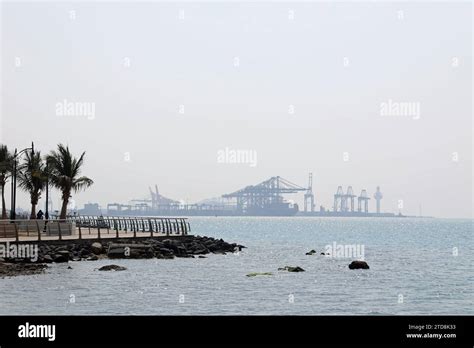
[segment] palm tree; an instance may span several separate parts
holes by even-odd
[[[78,192],[91,186],[94,182],[90,178],[83,176],[79,177],[80,171],[83,164],[85,152],[77,159],[71,154],[68,147],[58,143],[58,147],[57,151],[52,151],[47,158],[49,170],[49,177],[52,184],[62,192],[62,206],[60,215],[60,219],[66,219],[67,207],[72,191]]]
[[[24,161],[19,167],[18,177],[19,183],[19,187],[30,194],[31,210],[30,219],[36,219],[36,207],[40,198],[41,192],[45,188],[46,181],[45,164],[39,152],[27,151]]]
[[[7,181],[11,173],[12,165],[11,167],[12,161],[12,154],[8,150],[7,145],[0,144],[0,184],[2,200],[2,219],[8,219],[7,214],[4,193],[4,189]]]

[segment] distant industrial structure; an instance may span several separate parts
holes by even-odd
[[[304,212],[314,212],[315,207],[313,189],[312,191],[313,178],[313,174],[309,172],[309,176],[308,187],[305,194],[304,195]],[[309,210],[308,207],[308,201],[309,203]]]
[[[377,202],[377,212],[373,213],[369,212],[369,202],[370,198],[366,189],[362,189],[360,194],[358,197],[354,192],[352,186],[348,186],[345,193],[342,186],[339,185],[334,195],[333,206],[333,210],[331,211],[325,209],[321,206],[319,212],[310,212],[305,209],[303,212],[300,212],[301,215],[310,216],[359,216],[370,217],[374,216],[385,217],[401,216],[390,213],[381,213],[380,208],[380,202],[383,196],[380,191],[380,187],[377,187],[377,191],[374,195]],[[355,200],[357,197],[357,211],[355,208]]]
[[[277,176],[269,179],[254,186],[249,186],[229,194],[221,195],[226,199],[235,199],[236,208],[238,213],[244,215],[261,216],[259,215],[270,216],[278,216],[295,215],[298,211],[298,205],[289,203],[283,198],[283,194],[288,194],[295,193],[310,190],[294,184],[283,178]]]
[[[291,216],[295,215],[308,216],[340,216],[387,217],[402,216],[391,213],[381,213],[381,202],[383,195],[378,185],[373,196],[376,202],[376,212],[369,212],[369,195],[366,189],[362,189],[359,197],[355,194],[352,186],[348,186],[345,192],[342,186],[338,186],[334,198],[332,210],[327,210],[322,204],[316,212],[315,196],[313,192],[313,173],[309,173],[308,186],[304,187],[293,183],[279,176],[272,177],[255,185],[250,185],[233,192],[224,194],[219,198],[210,199],[194,204],[189,204],[168,198],[160,194],[156,184],[154,191],[149,187],[149,198],[129,200],[129,204],[109,203],[105,212],[96,204],[86,204],[83,210],[78,211],[79,214],[88,215],[97,215],[98,210],[110,216],[118,215],[141,216],[273,216]],[[296,194],[304,191],[304,210],[300,211],[298,205],[286,199],[285,194]]]
[[[380,191],[380,187],[378,186],[377,185],[376,192],[374,195],[374,197],[376,201],[376,213],[379,214],[380,214],[380,202],[383,197],[383,195]]]

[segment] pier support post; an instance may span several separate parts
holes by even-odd
[[[136,224],[136,218],[133,224],[134,228],[133,227],[134,238],[136,238],[136,236],[137,228],[138,224]]]
[[[38,221],[36,220],[37,231],[38,235],[38,241],[41,241],[41,232],[40,230]]]
[[[18,227],[16,221],[12,222],[14,223],[15,233],[15,238],[18,243],[19,240],[19,234]]]

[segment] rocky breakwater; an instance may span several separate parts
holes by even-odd
[[[176,257],[187,258],[193,258],[212,253],[217,254],[225,254],[239,251],[244,247],[235,243],[227,243],[221,239],[217,239],[206,237],[198,237],[185,237],[173,239],[148,239],[130,242],[129,240],[117,241],[108,244],[104,247],[103,252],[109,259],[124,258],[140,259],[147,258],[172,259]]]
[[[172,259],[176,257],[187,258],[203,258],[207,253],[223,254],[241,251],[244,246],[234,243],[228,243],[221,239],[197,236],[184,236],[172,238],[128,238],[108,240],[107,239],[95,240],[46,241],[37,243],[37,254],[35,258],[12,258],[0,259],[0,264],[6,272],[0,272],[0,276],[5,275],[15,275],[16,268],[19,274],[32,274],[33,268],[10,267],[14,264],[31,264],[60,263],[72,261],[94,261],[100,259],[115,259],[120,258],[143,259],[151,258],[166,259]],[[41,266],[36,270],[40,272],[45,268]]]

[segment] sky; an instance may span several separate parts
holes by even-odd
[[[372,197],[378,185],[384,195],[381,211],[452,218],[472,218],[474,202],[472,188],[473,138],[472,105],[472,5],[468,2],[398,2],[310,2],[296,3],[274,2],[121,2],[3,2],[1,18],[1,89],[0,142],[21,150],[33,142],[44,155],[61,143],[67,144],[77,156],[86,151],[83,174],[95,180],[93,187],[72,197],[79,209],[86,202],[123,203],[148,196],[148,187],[156,184],[163,195],[189,203],[226,194],[278,175],[304,187],[311,171],[317,207],[331,208],[337,187],[351,185],[357,195],[365,188]],[[17,193],[19,206],[29,210],[28,194]],[[59,208],[59,192],[53,191],[54,210]],[[303,194],[287,196],[302,206]],[[375,211],[375,199],[370,199],[369,210]],[[5,193],[9,204],[9,184]]]

